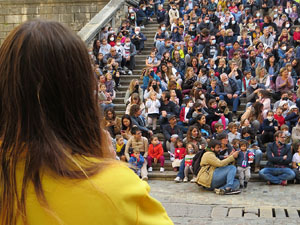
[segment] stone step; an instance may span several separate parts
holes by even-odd
[[[159,168],[160,167],[156,168],[151,172],[148,172],[148,176],[149,180],[159,180],[172,181],[176,178],[177,172],[171,171],[169,171],[159,172]],[[259,174],[252,173],[251,175],[250,182],[265,182],[259,176]],[[192,178],[192,176],[190,173],[189,175],[189,180],[193,179]]]

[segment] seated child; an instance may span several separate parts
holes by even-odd
[[[275,114],[274,115],[274,119],[278,121],[278,124],[280,128],[284,123],[285,125],[285,119],[282,115],[283,111],[282,107],[278,107],[276,110]]]
[[[151,135],[150,141],[151,143],[148,148],[148,155],[147,160],[149,168],[148,167],[148,172],[153,172],[152,163],[154,160],[154,164],[157,164],[157,162],[160,162],[161,165],[160,172],[164,172],[164,161],[165,161],[164,157],[164,153],[162,145],[159,141],[157,136],[153,135],[152,137]]]
[[[234,122],[230,122],[228,126],[228,128],[230,132],[228,134],[228,140],[231,145],[233,139],[240,139],[241,137],[240,133],[236,130],[238,130],[238,127],[236,123]]]
[[[174,169],[174,171],[177,171],[180,166],[180,164],[182,160],[185,156],[186,154],[186,150],[184,146],[183,141],[178,138],[175,144],[175,151],[174,156],[175,158],[173,162],[172,161],[172,166]]]
[[[213,138],[216,138],[218,134],[224,133],[222,132],[224,131],[225,133],[224,128],[224,127],[222,123],[216,123],[214,126],[214,128],[216,132],[213,133]]]
[[[273,115],[273,111],[269,110],[267,113],[267,118],[263,120],[262,129],[263,130],[262,133],[261,139],[263,144],[274,141],[274,134],[277,130],[278,132],[278,124],[277,120],[274,119]]]
[[[251,159],[249,159],[249,156],[253,157],[253,153],[248,150],[247,149],[249,145],[249,143],[245,140],[242,139],[240,142],[240,151],[237,160],[237,173],[239,178],[240,184],[240,188],[247,188],[247,185],[251,176],[251,174],[250,169],[251,169],[250,165]]]
[[[285,142],[285,144],[292,144],[291,135],[291,133],[289,131],[289,126],[288,126],[285,124],[281,126],[280,131],[281,129],[284,133],[286,137]]]
[[[247,141],[249,145],[248,150],[252,152],[255,156],[254,163],[255,161],[255,167],[254,172],[257,173],[259,172],[260,168],[260,164],[262,157],[262,152],[260,148],[259,149],[258,144],[255,140],[255,136],[252,129],[246,127],[242,129],[241,135],[241,139],[243,139]]]
[[[239,151],[240,149],[240,138],[238,139],[234,138],[236,139],[233,139],[231,143],[232,147],[232,152]]]
[[[133,166],[132,168],[136,174],[140,177],[141,177],[141,169],[144,163],[144,158],[140,153],[138,150],[134,149],[132,154],[129,160],[129,164]]]
[[[189,143],[186,145],[187,153],[184,158],[185,158],[185,162],[184,177],[185,175],[183,182],[188,182],[188,175],[189,171],[193,174],[193,169],[192,165],[193,159],[195,155],[195,152],[197,147],[192,143]],[[193,175],[193,179],[191,181],[195,182],[196,178],[194,175]]]
[[[125,148],[126,146],[124,142],[124,138],[120,135],[116,135],[116,154],[119,158],[120,160],[125,161],[126,161],[125,152]]]

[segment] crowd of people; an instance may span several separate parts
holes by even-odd
[[[129,5],[127,17],[118,29],[103,27],[90,52],[93,61],[95,74],[99,81],[99,103],[104,111],[106,127],[114,140],[117,157],[121,160],[128,161],[139,176],[146,181],[153,170],[152,164],[160,163],[160,172],[164,172],[164,152],[169,152],[174,170],[178,172],[175,182],[188,182],[190,172],[192,176],[191,181],[219,194],[237,194],[240,188],[246,188],[252,172],[257,173],[269,184],[287,185],[288,180],[299,182],[300,174],[300,119],[299,115],[300,99],[300,29],[299,4],[293,1],[281,0],[170,0],[167,8],[162,7],[165,1],[141,0],[138,9]],[[116,115],[112,101],[119,90],[122,74],[132,75],[135,67],[135,56],[142,53],[147,38],[141,31],[151,20],[157,20],[158,25],[150,55],[145,59],[145,68],[139,73],[142,83],[137,79],[132,79],[125,95],[126,113],[120,118]],[[267,165],[261,170],[261,161],[265,151],[267,156]],[[157,133],[163,133],[163,140]],[[246,105],[241,104],[242,98]]]

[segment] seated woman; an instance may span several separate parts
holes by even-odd
[[[121,118],[121,134],[125,141],[126,143],[129,140],[132,135],[131,130],[133,126],[133,124],[130,116],[126,114]]]
[[[131,98],[130,98],[133,93],[137,93],[139,96],[142,102],[143,100],[143,91],[140,86],[139,84],[139,80],[137,79],[132,79],[127,90],[125,94],[124,102],[125,104],[129,104],[131,100]]]
[[[202,137],[201,133],[198,128],[197,126],[190,126],[188,130],[187,135],[183,140],[184,144],[191,143],[193,143],[197,148],[197,150],[204,149],[202,150],[206,149],[207,145],[207,143],[204,137]]]
[[[157,93],[157,99],[161,99],[162,91],[160,87],[159,81],[158,83],[156,80],[152,79],[150,79],[148,85],[148,86],[144,93],[144,99],[146,100],[150,98],[150,93],[153,91]]]
[[[145,114],[145,104],[141,100],[138,94],[137,93],[133,93],[130,98],[130,102],[127,106],[126,109],[125,114],[129,115],[131,107],[131,106],[136,104],[140,106],[141,114],[143,116],[145,116],[146,112]]]
[[[115,110],[112,108],[108,108],[107,110],[106,108],[104,115],[105,113],[105,118],[104,123],[106,127],[106,128],[109,132],[113,139],[116,135],[120,134],[121,128],[121,120],[120,118],[116,116]]]

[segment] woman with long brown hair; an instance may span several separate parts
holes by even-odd
[[[97,85],[94,77],[86,47],[79,37],[59,23],[36,20],[21,25],[14,29],[3,43],[0,49],[0,91],[1,105],[0,109],[1,121],[0,133],[1,139],[0,164],[0,224],[7,225],[26,224],[35,225],[63,224],[67,225],[96,224],[144,224],[144,219],[150,224],[172,224],[162,206],[155,200],[149,196],[149,186],[142,182],[130,169],[114,160],[111,141],[101,122],[102,119],[97,101]]]

